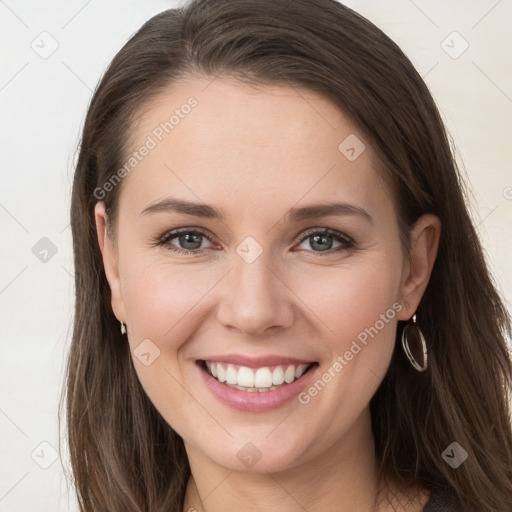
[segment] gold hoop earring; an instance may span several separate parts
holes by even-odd
[[[428,366],[428,353],[425,339],[420,329],[416,323],[416,314],[414,314],[412,318],[412,322],[407,324],[404,328],[402,334],[402,346],[405,354],[413,367],[419,372],[425,372]],[[410,349],[409,343],[410,337],[416,337],[421,342],[421,354],[415,354],[422,356],[422,364],[420,365]],[[415,343],[416,350],[418,350],[418,343]]]
[[[122,336],[123,335],[126,333],[126,327],[124,323],[122,322],[120,322],[121,326],[120,328]]]

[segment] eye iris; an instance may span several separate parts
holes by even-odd
[[[321,250],[319,251],[323,251],[328,250],[332,247],[332,237],[329,235],[317,234],[315,235],[311,235],[310,238],[311,242],[311,246],[314,248],[315,246]],[[327,241],[327,243],[328,247],[325,247],[325,242]],[[320,245],[320,241],[321,241],[324,245]]]
[[[191,250],[199,248],[201,244],[201,239],[202,235],[189,233],[187,233],[179,236],[180,245],[185,249],[189,249]],[[192,247],[186,245],[191,243]]]

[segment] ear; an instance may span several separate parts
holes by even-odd
[[[122,296],[119,274],[118,255],[107,235],[107,231],[106,227],[108,218],[105,209],[105,203],[101,201],[96,204],[94,208],[96,228],[100,250],[102,254],[103,261],[106,277],[111,290],[111,301],[114,314],[118,320],[126,323],[126,317],[124,303]]]
[[[397,318],[400,320],[407,320],[413,316],[427,287],[437,254],[441,230],[441,222],[439,218],[432,214],[426,214],[419,218],[410,232],[410,253],[411,261],[405,259],[400,292],[400,302],[403,308]]]

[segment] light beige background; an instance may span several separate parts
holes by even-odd
[[[77,510],[59,461],[51,462],[59,447],[57,413],[72,315],[73,271],[68,209],[76,145],[89,99],[106,65],[134,31],[152,15],[177,4],[169,1],[74,0],[70,1],[0,0],[0,40],[2,44],[0,83],[0,164],[0,224],[2,236],[0,278],[1,346],[0,379],[0,512],[58,512]],[[364,1],[345,2],[379,26],[401,46],[425,79],[432,92],[457,147],[459,159],[474,194],[471,207],[497,285],[510,305],[512,298],[512,183],[511,162],[512,70],[510,66],[512,3],[506,0]],[[56,254],[43,263],[31,250],[45,236],[53,243]],[[31,47],[50,50],[53,39],[59,46],[46,60]],[[66,446],[62,445],[62,459],[67,460]]]

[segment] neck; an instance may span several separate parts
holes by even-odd
[[[316,456],[300,462],[294,466],[278,472],[240,472],[222,467],[207,458],[200,452],[186,444],[191,470],[191,474],[186,491],[183,512],[224,512],[239,511],[242,503],[245,512],[255,512],[263,510],[306,510],[310,512],[333,510],[340,512],[374,512],[388,510],[384,505],[379,505],[379,489],[383,483],[378,478],[369,409],[359,417],[349,432],[328,449]]]

